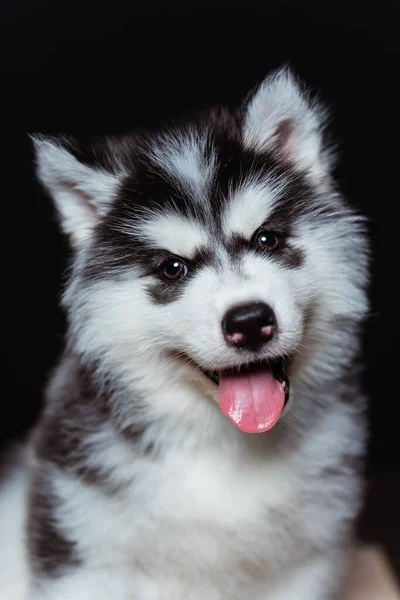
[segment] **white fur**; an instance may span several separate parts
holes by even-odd
[[[26,456],[21,451],[16,451],[10,464],[11,473],[4,486],[0,495],[0,533],[1,537],[0,552],[1,575],[0,580],[0,600],[26,600],[28,591],[28,571],[26,557],[26,544],[24,527],[26,518],[27,492],[27,483]]]
[[[304,94],[300,94],[297,86],[289,70],[281,70],[266,78],[255,95],[248,108],[245,121],[245,142],[250,147],[278,152],[297,168],[309,172],[311,176],[317,180],[323,179],[329,173],[330,159],[330,153],[327,149],[322,147],[321,128],[324,118],[321,107],[315,101],[310,107],[310,101]],[[285,122],[291,130],[288,136],[284,136],[281,141],[277,135],[279,128]]]
[[[98,168],[94,169],[81,163],[67,151],[55,143],[41,138],[34,139],[36,151],[39,177],[51,195],[61,216],[61,224],[64,232],[68,234],[76,247],[80,247],[88,240],[93,227],[100,216],[105,214],[113,198],[120,179],[115,175]]]
[[[285,186],[283,181],[274,181],[272,177],[269,181],[251,181],[243,182],[241,189],[234,194],[230,201],[224,214],[223,224],[222,228],[225,235],[229,236],[233,234],[238,234],[245,238],[249,239],[254,233],[263,223],[279,197]]]
[[[127,233],[134,233],[149,242],[153,247],[168,250],[171,254],[175,254],[183,257],[192,258],[198,249],[207,245],[209,238],[206,230],[198,223],[192,221],[172,212],[165,214],[154,214],[149,220],[142,222],[137,227],[133,226]]]
[[[205,159],[204,152],[207,136],[200,136],[194,132],[189,131],[183,136],[177,132],[164,136],[160,136],[152,147],[151,157],[156,167],[165,171],[174,178],[177,185],[182,185],[193,192],[193,200],[201,203],[205,199],[208,187],[212,180],[215,167],[215,157],[211,153],[210,159]]]
[[[357,425],[351,425],[345,413],[339,415],[329,415],[321,425],[321,436],[308,441],[298,453],[285,456],[279,455],[271,444],[266,447],[268,460],[263,459],[264,450],[256,444],[246,450],[224,421],[220,420],[219,435],[227,436],[223,446],[216,437],[208,442],[208,451],[199,453],[189,445],[183,448],[179,438],[162,461],[129,462],[132,482],[122,496],[108,497],[95,488],[83,486],[73,478],[54,471],[53,478],[57,491],[66,502],[58,515],[63,530],[79,541],[78,550],[88,566],[67,577],[58,579],[29,596],[12,596],[12,600],[35,600],[76,598],[80,600],[118,598],[130,600],[177,600],[210,598],[240,600],[244,597],[266,600],[320,600],[332,577],[332,567],[339,564],[335,577],[342,577],[344,555],[332,557],[324,553],[280,575],[283,564],[292,556],[292,537],[282,530],[274,511],[296,504],[296,522],[302,523],[308,538],[328,547],[338,517],[344,518],[343,506],[321,502],[318,496],[312,501],[313,481],[325,466],[329,467],[338,443],[345,444],[354,451],[358,438]],[[104,454],[97,459],[114,468],[116,479],[121,479],[132,450],[105,434]],[[345,479],[342,491],[349,499],[357,490]],[[307,503],[297,503],[304,492],[311,495]],[[207,579],[206,573],[215,573],[215,568],[220,571],[218,578]],[[357,508],[348,503],[349,517]],[[328,499],[331,493],[327,479],[325,492]],[[11,557],[7,555],[3,564],[8,566]]]

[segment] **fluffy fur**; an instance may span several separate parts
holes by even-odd
[[[359,329],[366,312],[367,248],[363,222],[341,196],[332,179],[334,156],[325,134],[326,113],[300,86],[287,69],[270,75],[236,113],[217,109],[172,129],[97,142],[90,149],[65,138],[35,138],[38,176],[51,195],[74,250],[74,259],[62,302],[68,317],[67,347],[48,387],[46,406],[29,447],[30,463],[14,474],[3,494],[2,514],[19,529],[7,537],[18,545],[26,589],[19,594],[29,600],[244,600],[339,600],[361,493],[359,466],[364,450],[364,403],[358,384]],[[289,356],[290,399],[280,420],[270,432],[253,435],[237,430],[218,408],[218,387],[203,373],[279,356]],[[273,308],[279,328],[275,337],[259,350],[238,349],[225,343],[220,321],[233,305],[259,300]],[[283,242],[275,252],[266,253],[253,245],[254,234],[263,226],[278,234]],[[184,260],[188,268],[186,277],[172,282],[161,275],[162,263],[171,256]],[[11,505],[18,506],[18,519],[12,518]]]

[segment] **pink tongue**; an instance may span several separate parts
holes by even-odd
[[[240,429],[248,433],[258,433],[266,431],[272,428],[278,420],[284,407],[285,393],[281,383],[274,378],[271,372],[257,372],[246,374],[233,374],[220,373],[219,388],[219,403],[221,411]]]

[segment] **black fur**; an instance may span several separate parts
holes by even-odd
[[[86,484],[100,486],[104,491],[113,493],[117,490],[110,484],[110,474],[106,469],[87,464],[87,456],[92,451],[83,444],[86,436],[97,432],[105,424],[114,428],[116,432],[130,441],[136,452],[148,453],[150,449],[141,446],[141,436],[144,426],[130,427],[121,426],[113,417],[110,407],[110,391],[107,382],[98,382],[96,378],[95,367],[85,366],[81,359],[66,352],[63,361],[69,366],[65,369],[63,381],[59,381],[53,397],[51,388],[48,395],[52,410],[45,410],[42,418],[35,445],[35,450],[38,458],[49,462],[59,469],[69,471]],[[140,400],[137,407],[140,408]]]
[[[76,544],[61,531],[55,515],[55,508],[59,506],[59,500],[56,496],[48,477],[38,476],[32,483],[30,493],[28,513],[28,530],[29,558],[31,562],[31,567],[34,573],[52,577],[61,576],[67,568],[73,568],[79,566],[81,562],[76,552]]]

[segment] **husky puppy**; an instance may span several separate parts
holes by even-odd
[[[26,555],[18,583],[29,600],[341,600],[354,521],[359,511],[362,485],[358,467],[365,447],[364,401],[358,385],[359,330],[367,311],[366,289],[368,254],[363,219],[348,205],[332,179],[334,155],[326,135],[326,112],[286,68],[268,76],[236,112],[218,108],[170,128],[98,141],[89,147],[64,138],[34,138],[38,177],[52,197],[73,249],[73,260],[62,303],[69,320],[65,350],[49,384],[45,408],[30,444],[27,467],[14,471],[3,491],[3,520],[21,523],[13,538],[21,550],[3,550],[3,565],[9,556]]]

